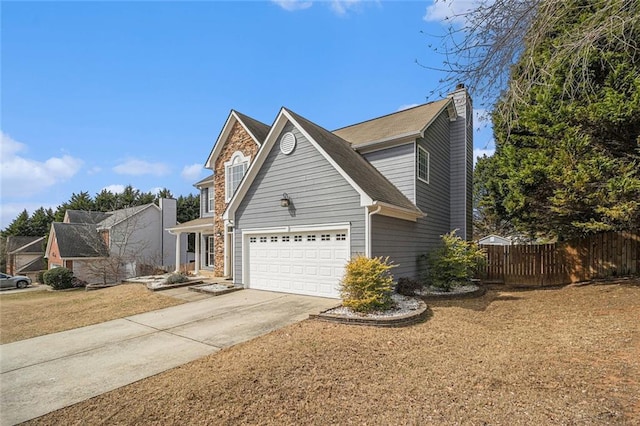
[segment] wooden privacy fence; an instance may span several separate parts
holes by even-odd
[[[540,245],[515,245],[507,246],[481,245],[487,255],[487,262],[480,274],[480,278],[492,282],[502,282],[509,285],[542,286],[566,284],[600,278],[640,274],[640,234],[625,232],[611,232],[593,235],[582,239],[560,243]]]

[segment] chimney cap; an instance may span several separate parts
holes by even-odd
[[[456,86],[456,90],[463,89],[465,88],[465,84],[463,83],[458,83]]]

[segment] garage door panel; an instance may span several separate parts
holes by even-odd
[[[302,232],[258,235],[249,237],[245,241],[249,246],[248,254],[249,272],[248,283],[251,288],[339,298],[339,281],[342,277],[345,265],[349,257],[349,243],[347,239],[347,231],[319,231],[317,232]]]

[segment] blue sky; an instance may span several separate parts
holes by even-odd
[[[252,2],[1,2],[1,87],[0,118],[1,144],[0,229],[4,228],[25,208],[30,214],[40,206],[54,208],[68,200],[73,192],[87,191],[92,196],[106,188],[116,192],[128,184],[144,192],[166,187],[176,196],[197,193],[192,184],[208,174],[203,166],[231,108],[271,125],[282,105],[331,130],[395,111],[405,107],[438,99],[437,95],[429,97],[443,75],[415,64],[439,65],[443,60],[429,49],[427,34],[442,34],[446,27],[444,17],[451,14],[451,6],[441,2],[288,1]],[[476,119],[475,149],[479,152],[493,152],[491,129]],[[453,1],[453,7],[462,7],[471,0]]]

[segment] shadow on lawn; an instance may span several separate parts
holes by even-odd
[[[497,291],[499,290],[488,289],[484,295],[476,298],[456,299],[443,300],[431,299],[427,301],[428,305],[431,307],[455,307],[477,311],[485,311],[493,302],[512,301],[518,301],[524,298],[508,294],[503,294],[503,290]]]

